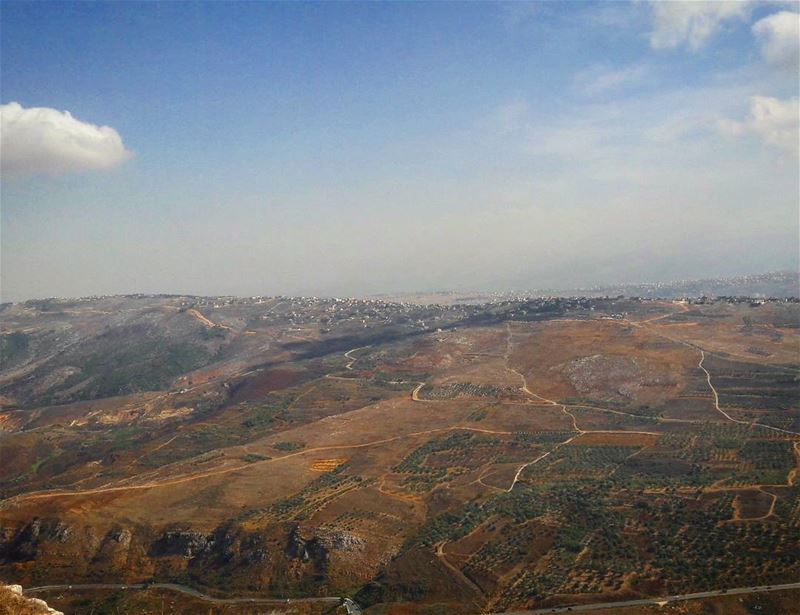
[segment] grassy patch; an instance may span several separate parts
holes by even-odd
[[[296,451],[305,447],[305,444],[303,443],[288,441],[283,442],[279,442],[273,445],[273,447],[279,450],[286,452]]]

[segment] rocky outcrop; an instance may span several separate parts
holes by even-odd
[[[269,552],[260,536],[255,535],[251,535],[245,537],[242,541],[242,551],[245,561],[250,564],[260,564],[267,561],[269,558]]]
[[[50,533],[50,537],[55,540],[61,543],[66,543],[73,535],[73,531],[71,527],[64,523],[59,521],[53,527]]]
[[[37,571],[47,569],[47,582],[64,584],[105,581],[138,583],[150,580],[169,581],[186,576],[211,579],[211,584],[223,578],[227,588],[240,587],[250,590],[268,587],[278,593],[289,593],[299,584],[306,582],[327,583],[332,554],[342,553],[344,558],[365,548],[364,540],[351,533],[301,527],[296,524],[282,524],[266,529],[246,529],[237,524],[227,523],[209,532],[184,524],[158,529],[137,525],[115,525],[100,535],[88,526],[66,523],[57,519],[36,519],[16,528],[0,528],[0,560],[10,579],[27,584],[43,577]]]
[[[362,551],[365,547],[365,541],[361,538],[349,532],[333,532],[322,537],[322,540],[326,547],[331,550],[351,552]]]
[[[671,388],[677,386],[677,381],[667,366],[651,362],[645,359],[620,355],[595,354],[578,358],[567,363],[552,367],[550,371],[560,371],[567,377],[570,383],[579,394],[605,398],[614,398],[622,400],[635,400],[648,395],[647,390],[654,388]]]
[[[45,601],[37,598],[31,598],[23,596],[23,588],[19,585],[0,585],[0,615],[63,615],[65,614],[50,607]]]
[[[299,528],[295,527],[291,531],[288,538],[287,546],[285,551],[287,556],[292,559],[300,559],[307,562],[310,558],[308,551],[308,545],[306,540],[300,535]]]
[[[6,559],[12,559],[16,561],[28,561],[36,558],[41,544],[50,541],[63,544],[72,539],[74,534],[71,527],[61,521],[46,521],[36,518],[15,534],[10,530],[3,530],[4,545],[0,545],[0,554]]]
[[[188,530],[166,530],[150,550],[150,555],[155,557],[172,556],[179,556],[188,559],[190,559],[204,552],[212,546],[214,542],[200,532]]]
[[[107,533],[103,540],[99,550],[94,557],[94,562],[99,563],[106,563],[118,567],[122,566],[127,561],[133,536],[130,530],[123,528],[114,528]]]
[[[299,527],[295,526],[290,531],[285,552],[289,558],[306,562],[311,562],[318,573],[325,574],[327,571],[330,558],[328,549],[321,538],[315,536],[310,539],[306,539],[301,535]]]
[[[42,522],[38,519],[34,519],[22,529],[22,530],[15,538],[10,547],[11,557],[19,561],[25,561],[33,559],[36,557],[42,526]]]

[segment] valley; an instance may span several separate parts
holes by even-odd
[[[726,588],[782,587],[770,596],[796,595],[800,567],[800,304],[791,299],[518,298],[471,304],[426,304],[372,300],[273,297],[235,298],[137,295],[5,304],[0,312],[2,332],[0,388],[0,580],[32,588],[52,606],[74,614],[124,604],[142,611],[175,599],[178,585],[220,613],[254,612],[251,601],[295,612],[458,613],[533,611],[619,603],[685,595],[724,602]]]

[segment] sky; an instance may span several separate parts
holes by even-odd
[[[215,295],[348,295],[439,290],[515,290],[713,277],[799,268],[798,73],[798,4],[789,2],[572,2],[510,3],[22,2],[0,4],[0,251],[2,301],[140,292]]]

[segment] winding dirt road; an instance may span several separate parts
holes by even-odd
[[[305,449],[277,457],[266,459],[245,464],[176,477],[159,481],[132,485],[104,487],[86,490],[33,492],[19,495],[0,501],[0,509],[9,505],[31,500],[61,497],[75,497],[89,495],[150,489],[166,487],[210,477],[236,472],[241,470],[278,462],[291,458],[316,452],[365,448],[375,446],[428,434],[455,431],[468,431],[511,436],[513,432],[490,430],[465,426],[452,426],[409,433],[364,443],[322,446]]]
[[[719,395],[711,380],[711,376],[709,372],[703,365],[705,358],[705,350],[699,349],[701,356],[698,366],[705,374],[708,385],[714,397],[714,405],[717,411],[730,421],[747,426],[756,425],[763,428],[792,435],[800,436],[800,432],[796,432],[756,422],[752,422],[736,419],[732,417],[719,406]]]
[[[477,594],[477,597],[484,598],[484,594],[482,590],[457,567],[450,563],[444,552],[444,548],[448,541],[442,541],[436,544],[435,552],[437,557],[444,566],[448,568],[459,580]],[[480,608],[483,604],[477,599],[473,602]]]
[[[196,308],[192,308],[188,309],[186,313],[199,321],[203,324],[210,328],[219,328],[228,330],[232,330],[231,326],[215,323],[206,317],[200,312]]]
[[[371,346],[363,346],[361,347],[357,347],[350,350],[344,353],[344,357],[350,361],[344,366],[348,370],[353,370],[353,365],[358,359],[358,357],[353,357],[349,354],[358,350],[368,348]]]

